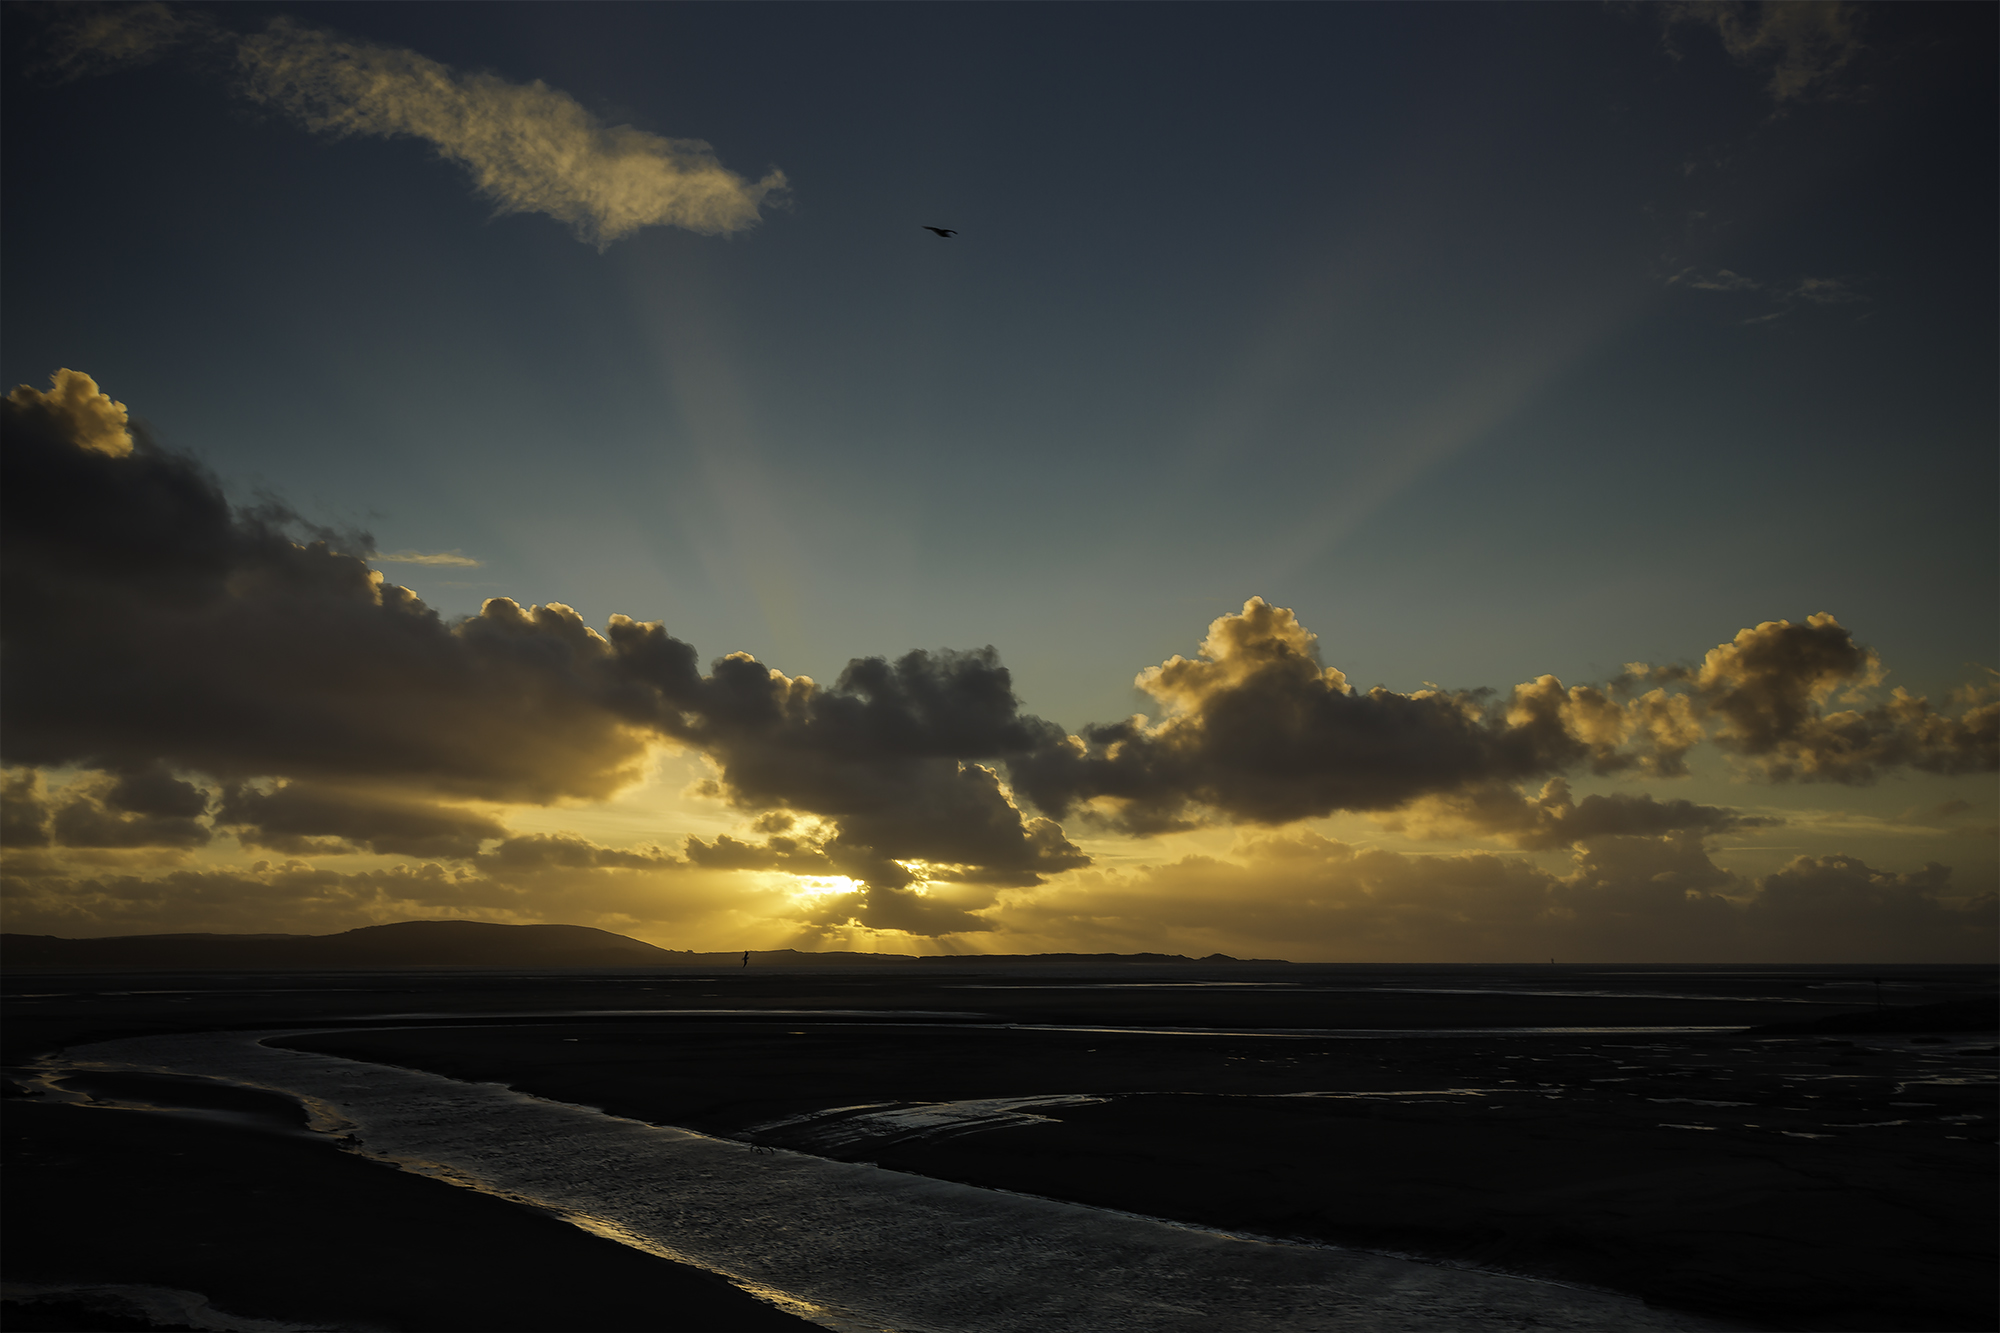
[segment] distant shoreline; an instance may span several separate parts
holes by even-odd
[[[0,934],[0,965],[12,970],[333,970],[359,968],[572,968],[577,967],[738,969],[775,966],[818,967],[1009,964],[1019,966],[1204,965],[1284,966],[1285,959],[1239,959],[1217,953],[1200,959],[1155,953],[955,954],[918,955],[845,951],[810,952],[792,949],[702,952],[669,950],[608,931],[569,925],[516,925],[463,921],[413,921],[385,924],[325,935],[179,933],[78,938],[14,933]]]

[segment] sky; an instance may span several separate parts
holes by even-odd
[[[902,952],[1148,951],[1325,961],[1958,961],[1995,954],[2000,582],[1996,560],[1996,11],[1973,5],[399,5],[14,5],[5,23],[2,385],[7,385],[0,672],[6,929],[78,937],[182,930],[321,933],[403,918],[585,923],[678,949],[847,948]]]

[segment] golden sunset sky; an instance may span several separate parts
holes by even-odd
[[[181,931],[322,933],[404,918],[583,923],[679,949],[845,948],[899,952],[1151,951],[1324,961],[1828,962],[1989,960],[1995,951],[2000,583],[1996,568],[1994,9],[1927,5],[869,7],[408,5],[17,6],[6,22],[5,431],[0,630],[6,929],[67,937]]]

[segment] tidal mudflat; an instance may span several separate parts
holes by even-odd
[[[41,1057],[61,1096],[96,1097],[96,1106],[34,1106],[14,1151],[67,1153],[97,1171],[137,1135],[205,1135],[201,1144],[123,1161],[123,1176],[169,1194],[196,1186],[179,1164],[313,1153],[324,1169],[269,1171],[288,1219],[346,1206],[325,1265],[348,1273],[346,1312],[296,1284],[291,1294],[234,1280],[184,1225],[144,1272],[86,1237],[42,1239],[14,1280],[126,1282],[200,1291],[230,1314],[345,1326],[450,1327],[442,1299],[398,1319],[389,1293],[363,1319],[353,1297],[397,1277],[394,1264],[336,1257],[370,1228],[352,1205],[362,1188],[403,1192],[409,1219],[438,1201],[498,1210],[480,1258],[507,1266],[506,1224],[554,1227],[603,1258],[601,1277],[563,1285],[600,1299],[709,1278],[509,1202],[332,1151],[272,1109],[196,1105],[213,1082],[139,1086],[85,1069],[90,1041],[209,1029],[320,1029],[272,1045],[504,1088],[637,1123],[694,1130],[728,1154],[722,1175],[811,1159],[912,1182],[946,1182],[1291,1243],[1273,1254],[1337,1245],[1347,1257],[1414,1256],[1435,1272],[1528,1275],[1521,1300],[1455,1308],[1397,1303],[1404,1279],[1353,1266],[1339,1327],[1515,1327],[1536,1309],[1580,1315],[1599,1291],[1635,1298],[1664,1326],[1878,1329],[1982,1328],[1994,1323],[1994,1047],[1991,1033],[1744,1034],[1748,1027],[1891,1007],[1992,995],[1988,970],[1181,967],[846,969],[841,971],[482,974],[17,979],[10,1061]],[[740,1325],[654,1301],[656,1327],[750,1327],[791,1314],[723,1287],[740,1305]],[[1324,1327],[1251,1299],[1242,1308],[1266,1326]],[[487,1278],[439,1256],[470,1302]],[[1105,1230],[1106,1271],[1131,1257]],[[116,1108],[180,1104],[178,1118]],[[1133,1308],[1117,1322],[1136,1329],[1155,1317]],[[1069,1280],[1087,1292],[1088,1258]]]

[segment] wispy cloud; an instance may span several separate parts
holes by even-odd
[[[1670,36],[1675,26],[1688,23],[1715,30],[1725,51],[1743,65],[1769,65],[1772,74],[1767,89],[1774,101],[1782,103],[1829,93],[1835,75],[1865,48],[1858,37],[1860,7],[1842,0],[1767,0],[1752,7],[1737,0],[1684,0],[1663,6],[1660,12]]]
[[[1698,270],[1690,268],[1667,278],[1668,284],[1685,286],[1697,290],[1720,291],[1763,291],[1763,284],[1727,269],[1719,269],[1711,274],[1702,274]]]
[[[1866,296],[1856,292],[1839,280],[1807,277],[1800,280],[1787,294],[1789,298],[1827,305],[1856,303],[1868,300]]]
[[[1704,271],[1697,267],[1686,267],[1664,278],[1666,285],[1697,291],[1759,294],[1773,302],[1772,308],[1740,320],[1745,325],[1768,323],[1782,318],[1802,303],[1820,306],[1848,305],[1867,302],[1872,299],[1840,279],[1805,276],[1789,282],[1768,282],[1755,279],[1726,268]]]
[[[783,196],[788,184],[776,168],[754,182],[723,166],[705,141],[662,136],[627,125],[606,125],[571,96],[538,80],[521,85],[487,72],[463,72],[410,50],[350,38],[280,17],[258,34],[242,37],[205,15],[140,4],[62,16],[45,33],[40,69],[64,80],[151,60],[178,46],[221,54],[231,79],[241,93],[322,135],[420,139],[470,174],[479,192],[502,213],[540,213],[567,224],[580,239],[599,248],[648,226],[671,226],[706,234],[727,234],[756,225],[762,206]]]
[[[483,562],[477,558],[469,557],[456,549],[447,552],[429,553],[408,550],[391,553],[376,554],[368,558],[375,563],[409,564],[422,566],[476,568],[482,566]]]

